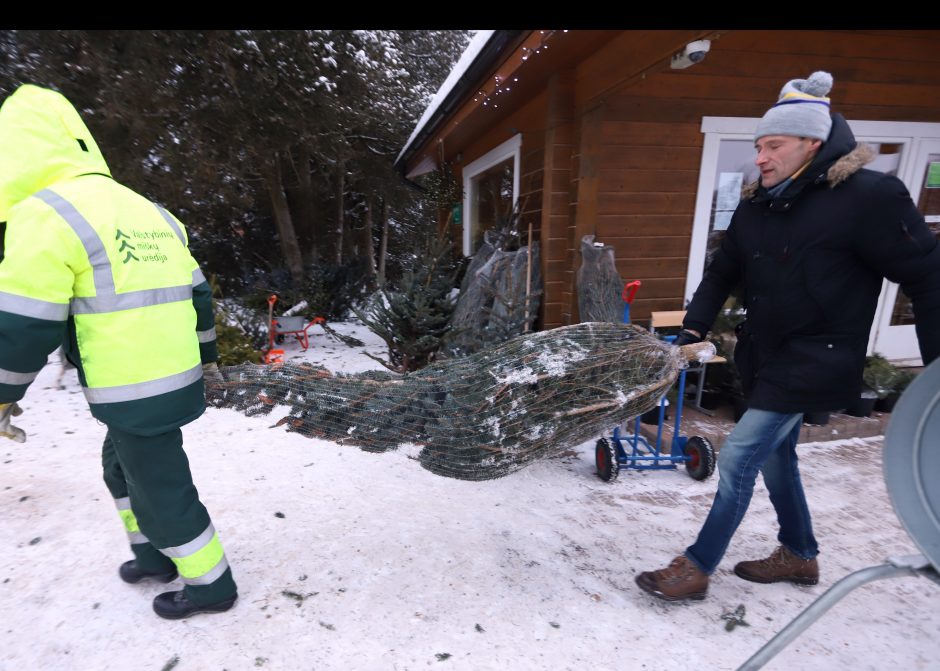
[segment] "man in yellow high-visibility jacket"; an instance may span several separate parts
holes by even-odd
[[[237,599],[236,585],[217,534],[193,484],[179,427],[199,417],[205,409],[203,372],[214,372],[217,355],[210,286],[190,253],[185,227],[168,211],[114,181],[100,150],[76,110],[60,93],[31,85],[22,85],[0,106],[0,436],[23,442],[26,432],[10,423],[21,411],[17,403],[56,347],[63,343],[67,358],[75,365],[92,414],[108,427],[103,448],[104,477],[125,526],[135,558],[120,566],[120,577],[131,584],[146,579],[169,582],[179,575],[185,587],[156,596],[152,606],[159,616],[173,620],[201,612],[221,612],[230,609]]]

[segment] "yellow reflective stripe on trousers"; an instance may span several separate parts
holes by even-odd
[[[140,531],[137,519],[131,508],[129,496],[119,499],[115,499],[115,503],[131,544],[137,544],[148,543],[149,539]]]
[[[110,403],[143,399],[167,393],[181,389],[199,380],[202,376],[202,366],[199,364],[194,367],[181,373],[145,382],[107,387],[86,388],[82,389],[87,400],[91,403]]]
[[[172,560],[185,584],[194,585],[205,585],[210,584],[220,577],[228,567],[223,548],[212,523],[195,539],[183,545],[174,547],[160,548],[161,552]]]

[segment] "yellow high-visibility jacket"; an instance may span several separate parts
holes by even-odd
[[[19,400],[57,345],[64,343],[67,356],[78,367],[80,380],[93,415],[104,423],[143,435],[154,435],[180,426],[198,417],[205,408],[201,364],[217,358],[210,287],[189,251],[186,230],[176,218],[160,206],[114,181],[97,145],[74,107],[59,93],[29,84],[19,87],[0,107],[0,217],[2,237],[0,244],[0,402]]]

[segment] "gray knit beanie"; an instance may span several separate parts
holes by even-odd
[[[833,85],[833,79],[830,73],[822,71],[816,71],[807,79],[795,79],[788,82],[781,90],[777,103],[767,111],[758,124],[755,135],[755,140],[768,135],[782,135],[813,138],[827,140],[831,129],[830,100],[827,96]]]

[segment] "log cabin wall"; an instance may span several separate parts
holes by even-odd
[[[548,328],[573,323],[571,309],[576,265],[571,252],[577,195],[576,190],[577,181],[572,179],[572,173],[576,171],[574,149],[576,145],[575,108],[575,70],[569,69],[556,74],[548,83],[544,143],[544,161],[541,212],[541,238],[543,282],[542,318],[544,327]]]
[[[587,233],[614,247],[620,276],[626,281],[640,279],[644,282],[631,311],[634,321],[644,324],[653,310],[681,310],[704,137],[700,130],[703,116],[760,117],[775,101],[783,83],[821,69],[833,73],[832,109],[852,120],[940,122],[940,72],[933,64],[940,47],[940,31],[723,31],[714,38],[705,60],[684,70],[670,70],[668,58],[677,46],[711,34],[700,31],[623,31],[571,68],[555,72],[532,99],[463,148],[464,165],[518,133],[522,133],[520,197],[523,208],[523,232],[530,222],[541,244],[544,291],[539,327],[548,328],[578,322],[576,276],[580,263],[580,240]]]
[[[622,112],[617,104],[626,91],[632,93],[638,84],[644,84],[648,93],[657,91],[653,82],[668,65],[668,59],[678,46],[702,37],[701,31],[626,31],[607,43],[578,65],[575,96],[577,138],[573,148],[572,191],[575,195],[572,221],[569,229],[570,289],[563,323],[578,322],[576,275],[581,262],[580,245],[584,235],[594,235],[597,241],[614,246],[619,272],[624,281],[643,279],[643,285],[631,311],[632,320],[642,322],[655,307],[657,299],[670,288],[663,280],[678,275],[678,297],[683,289],[696,182],[702,142],[699,133],[683,137],[653,114],[651,123],[629,125],[621,121]],[[691,191],[685,195],[683,185],[666,184],[666,177],[673,174],[677,157],[695,163]],[[685,220],[680,214],[688,209],[688,231],[681,233]]]
[[[700,131],[702,116],[760,117],[776,100],[780,89],[788,79],[804,78],[817,69],[833,73],[832,109],[851,120],[940,121],[940,74],[934,60],[940,48],[940,31],[730,31],[714,41],[704,61],[683,70],[663,69],[617,91],[603,101],[602,138],[597,170],[596,238],[615,247],[619,273],[626,280],[640,279],[644,282],[631,311],[634,321],[648,320],[651,310],[681,310],[704,135]]]
[[[468,164],[517,134],[522,134],[521,149],[519,199],[521,211],[520,232],[522,243],[527,243],[528,227],[531,223],[533,239],[541,244],[541,268],[544,288],[546,277],[547,252],[545,242],[542,238],[542,208],[546,154],[544,122],[548,97],[544,90],[519,110],[500,122],[464,149],[461,165]],[[539,317],[535,325],[537,329],[544,328],[546,307],[545,297],[548,292],[543,289]],[[462,182],[463,176],[461,171],[458,177]]]

